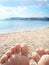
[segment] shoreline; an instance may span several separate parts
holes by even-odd
[[[5,32],[0,33],[0,35],[4,34],[2,35],[7,34],[17,33],[26,32],[32,31],[41,30],[47,28],[49,28],[49,26],[44,27],[35,29],[27,30],[17,31]]]

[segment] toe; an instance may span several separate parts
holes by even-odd
[[[3,55],[0,60],[1,65],[2,64],[6,62],[8,58],[7,59],[7,55]]]
[[[7,58],[9,58],[12,54],[11,50],[7,51],[6,54]]]
[[[17,44],[15,46],[16,53],[20,53],[21,51],[21,46]]]
[[[22,44],[21,47],[21,51],[22,55],[28,55],[28,48],[27,44]]]
[[[40,55],[39,57],[38,53],[34,52],[32,54],[32,58],[37,64],[40,59]]]
[[[10,58],[2,65],[15,65],[13,64],[14,62],[10,60]]]
[[[49,65],[49,55],[43,55],[38,63],[38,65]]]
[[[45,49],[45,54],[49,54],[49,49]]]
[[[11,54],[20,53],[21,49],[20,45],[16,45],[14,46],[8,51],[7,51],[5,55],[4,54],[2,58],[1,56],[0,63],[3,63],[7,60],[9,60],[7,59],[13,55]]]
[[[14,47],[10,47],[12,48],[10,49],[12,54],[15,54],[16,53],[15,46],[12,46]]]
[[[21,46],[17,44],[18,45],[13,46],[10,50],[11,50],[12,54],[19,53],[21,52]]]
[[[41,48],[39,50],[39,48],[35,50],[40,56],[44,55],[45,53],[45,49]]]

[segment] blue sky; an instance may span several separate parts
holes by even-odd
[[[0,0],[0,18],[4,18],[15,17],[49,17],[49,0]]]

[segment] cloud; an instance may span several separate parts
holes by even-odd
[[[46,5],[49,7],[49,4]]]
[[[0,4],[6,6],[24,6],[35,5],[36,3],[36,7],[39,3],[42,4],[47,4],[48,1],[49,3],[49,0],[0,0]]]
[[[35,13],[37,12],[31,14],[34,16],[32,17],[48,17],[47,13],[46,13],[42,11],[39,12]],[[36,13],[36,16],[35,15]]]
[[[38,17],[49,16],[48,14],[47,16],[47,12],[44,12],[43,9],[42,10],[39,6],[33,5],[35,6],[23,6],[11,7],[4,6],[0,6],[0,19],[3,18],[18,17]]]
[[[35,0],[37,6],[38,5],[40,4],[42,6],[48,5],[46,4],[49,3],[49,0]],[[34,2],[34,4],[35,4],[35,3]]]
[[[4,18],[13,17],[23,17],[25,12],[27,8],[24,6],[20,7],[22,6],[14,7],[10,7],[0,6],[0,18]]]
[[[38,2],[47,2],[49,0],[35,0]]]

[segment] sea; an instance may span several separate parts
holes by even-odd
[[[34,20],[0,20],[0,34],[4,34],[7,33],[15,32],[28,31],[32,30],[41,29],[47,27],[49,27],[49,21],[44,21],[36,20],[32,21]]]

